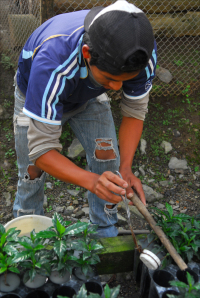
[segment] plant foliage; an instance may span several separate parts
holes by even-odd
[[[7,231],[7,233],[4,227],[4,226],[0,224],[0,274],[3,273],[7,274],[8,271],[19,273],[19,270],[13,260],[14,256],[18,251],[17,249],[18,241],[18,236],[20,232],[20,230],[16,230],[16,228],[12,228]]]
[[[169,294],[168,295],[169,298],[199,298],[200,296],[200,283],[196,283],[196,285],[193,278],[188,272],[186,272],[187,276],[187,284],[183,282],[179,281],[170,281],[170,284],[173,286],[178,287],[180,294],[177,296]]]
[[[36,236],[35,230],[33,230],[30,234],[30,238],[26,236],[20,238],[22,239],[18,242],[23,248],[22,251],[17,252],[13,260],[16,263],[20,263],[23,268],[26,268],[26,272],[24,277],[24,281],[25,283],[30,279],[32,282],[36,274],[44,275],[46,276],[50,274],[50,266],[49,261],[51,256],[50,252],[46,251],[44,243],[45,239],[39,238],[39,240]]]
[[[108,285],[107,283],[104,289],[104,292],[105,298],[117,298],[118,295],[120,290],[120,286],[118,286],[112,289],[110,289]],[[94,294],[94,293],[87,294],[87,291],[84,284],[79,291],[78,294],[73,296],[73,298],[100,298],[102,297],[98,294]],[[58,295],[58,298],[68,298],[70,297],[62,296]],[[121,298],[123,298],[122,296]]]
[[[73,267],[81,267],[85,275],[92,265],[98,263],[100,260],[97,254],[103,247],[90,237],[95,232],[98,226],[78,221],[77,223],[73,224],[69,221],[64,221],[62,217],[59,214],[55,213],[52,219],[53,226],[43,231],[36,233],[34,229],[30,234],[30,237],[24,236],[19,238],[18,236],[21,231],[11,228],[6,232],[4,227],[0,224],[0,274],[5,272],[6,275],[8,270],[19,274],[18,265],[25,269],[24,281],[25,283],[29,280],[33,281],[34,277],[38,274],[46,276],[50,276],[52,270],[57,270],[62,277],[68,270],[71,274]],[[80,252],[79,257],[75,256],[76,249]]]
[[[186,262],[190,262],[194,257],[200,258],[200,214],[196,216],[192,216],[184,214],[180,214],[174,215],[173,212],[172,206],[166,203],[166,211],[161,210],[155,207],[152,207],[154,210],[153,214],[156,222],[161,227],[163,231],[167,236],[177,251]],[[171,262],[171,258],[169,254],[166,254],[166,257],[163,262],[164,268],[167,264],[167,263]],[[148,237],[149,241],[155,240],[159,240],[157,236],[153,233]],[[165,249],[162,245],[162,249],[166,250]]]

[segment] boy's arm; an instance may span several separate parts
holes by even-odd
[[[78,185],[85,188],[89,190],[100,198],[106,201],[116,204],[121,201],[121,197],[113,194],[113,192],[119,195],[125,195],[125,190],[123,189],[128,186],[126,182],[116,175],[109,171],[104,172],[101,176],[97,174],[83,170],[77,166],[67,158],[62,155],[56,150],[51,150],[46,153],[40,156],[36,161],[36,166],[53,176],[60,180]]]
[[[130,193],[133,193],[133,189],[135,189],[141,200],[145,205],[146,203],[145,197],[141,182],[132,172],[132,163],[134,155],[138,145],[139,141],[140,140],[143,128],[143,121],[135,118],[127,117],[123,117],[119,132],[119,136],[120,158],[120,172],[124,180],[127,181],[128,185],[129,185],[127,189],[127,195],[128,197]]]

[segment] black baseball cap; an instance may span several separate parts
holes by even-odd
[[[106,7],[93,7],[85,17],[84,26],[85,30],[89,35],[90,40],[95,52],[108,63],[111,64],[119,69],[122,69],[127,59],[134,53],[139,50],[145,52],[148,58],[147,63],[151,56],[154,46],[154,38],[152,26],[143,11],[134,5],[124,0],[119,0],[112,4]]]

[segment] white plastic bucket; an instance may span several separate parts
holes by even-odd
[[[17,230],[21,230],[21,234],[20,232],[19,236],[29,236],[30,238],[30,233],[34,228],[35,230],[35,232],[43,231],[44,230],[51,226],[52,226],[52,219],[48,217],[39,215],[26,215],[24,216],[18,217],[10,221],[4,225],[6,231],[11,228],[16,227]]]

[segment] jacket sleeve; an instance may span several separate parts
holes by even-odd
[[[137,100],[134,100],[134,101],[128,98],[123,94],[122,95],[121,104],[120,102],[121,111],[122,115],[126,117],[131,117],[136,118],[140,120],[144,121],[146,113],[148,112],[148,105],[149,97],[149,93],[143,97]]]
[[[155,75],[157,59],[157,50],[156,43],[154,43],[154,47],[151,58],[149,60],[148,64],[145,69],[142,70],[134,79],[127,81],[123,82],[123,89],[122,98],[120,103],[122,115],[128,117],[133,117],[141,120],[145,120],[145,115],[148,111],[149,92],[152,88],[152,82]]]
[[[27,136],[28,136],[29,158],[34,164],[39,157],[49,151],[54,149],[60,152],[61,152],[62,148],[62,146],[60,143],[59,139],[61,135],[62,130],[62,126],[60,125],[53,125],[40,122],[36,120],[30,118],[30,122]]]

